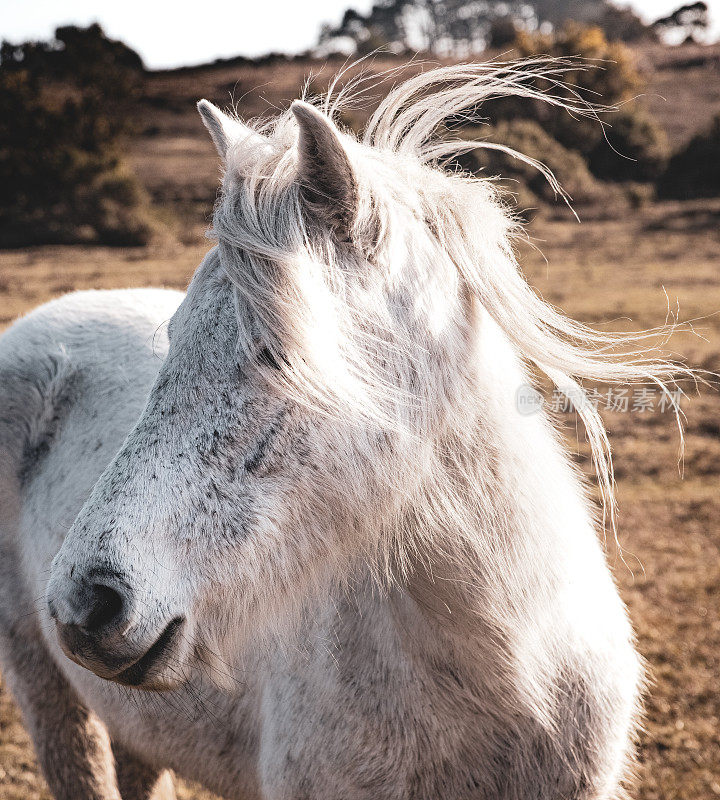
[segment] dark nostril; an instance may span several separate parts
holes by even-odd
[[[111,587],[101,584],[93,584],[90,589],[91,593],[90,611],[83,627],[89,632],[94,632],[109,625],[118,618],[123,608],[123,600],[120,594]]]

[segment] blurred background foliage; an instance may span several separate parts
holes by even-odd
[[[658,190],[661,197],[679,199],[719,196],[720,192],[720,115],[716,115],[708,127],[691,138],[689,142],[672,156],[659,182]]]
[[[328,52],[334,49],[363,55],[382,45],[390,52],[408,55],[413,52],[429,52],[442,57],[467,58],[511,43],[517,31],[558,30],[571,20],[581,25],[600,27],[611,40],[634,42],[668,36],[685,40],[701,38],[709,25],[709,11],[707,3],[701,0],[680,6],[671,14],[647,25],[629,8],[618,7],[607,0],[471,0],[378,0],[365,15],[349,7],[338,26],[325,25],[321,28],[319,44]]]
[[[333,63],[333,49],[343,44],[351,58],[381,46],[384,58],[404,63],[415,46],[447,62],[460,59],[551,56],[566,61],[565,89],[535,78],[536,88],[618,109],[589,120],[546,104],[521,98],[498,99],[450,126],[464,137],[503,143],[544,163],[554,172],[577,206],[600,208],[604,202],[636,204],[657,197],[687,198],[720,195],[720,125],[718,121],[672,151],[662,125],[652,116],[642,95],[646,83],[638,63],[636,42],[655,42],[671,28],[690,40],[707,26],[707,5],[701,1],[689,4],[648,26],[630,10],[617,8],[605,0],[544,0],[474,3],[469,0],[380,0],[365,16],[349,8],[337,28],[323,27],[316,49],[304,55],[310,72],[321,57]],[[64,25],[49,42],[1,43],[0,59],[0,247],[48,243],[146,244],[174,212],[156,209],[124,157],[133,142],[152,134],[156,113],[188,113],[189,108],[150,88],[158,73],[147,73],[138,54],[125,44],[108,38],[98,24],[85,28]],[[478,149],[457,160],[462,168],[479,175],[503,175],[520,211],[553,203],[554,194],[537,171],[501,153]],[[360,131],[368,111],[352,108],[345,110],[341,122]],[[288,58],[274,55],[261,61],[276,64],[280,76]],[[222,104],[238,85],[234,81],[218,99]],[[326,84],[312,81],[312,93],[321,94]],[[206,67],[219,69],[233,66],[226,62]],[[251,63],[238,57],[237,67]]]
[[[120,159],[122,139],[133,131],[131,108],[142,93],[144,69],[140,57],[124,44],[108,39],[97,24],[85,29],[72,26],[57,28],[53,42],[3,43],[0,49],[0,186],[0,246],[49,243],[100,242],[112,244],[146,244],[152,230],[146,199],[137,181]]]
[[[612,196],[617,202],[624,190],[631,202],[637,197],[636,183],[654,185],[664,179],[670,153],[666,134],[638,97],[645,86],[633,54],[622,42],[610,42],[601,28],[569,23],[554,33],[516,32],[512,53],[526,59],[549,55],[570,64],[562,79],[566,87],[562,88],[541,78],[534,81],[535,88],[572,100],[581,99],[617,109],[589,118],[569,114],[562,108],[523,98],[500,99],[478,113],[487,114],[488,128],[473,124],[462,128],[462,137],[501,143],[543,162],[553,171],[576,205],[596,204]],[[462,167],[476,174],[500,175],[517,183],[517,204],[521,207],[555,199],[552,189],[536,170],[502,153],[479,149],[458,160]]]

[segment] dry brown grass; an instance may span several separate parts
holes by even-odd
[[[648,696],[646,726],[639,745],[638,781],[632,795],[639,800],[709,800],[720,792],[720,397],[710,389],[684,403],[687,425],[684,480],[678,474],[678,435],[669,414],[611,414],[606,416],[614,447],[621,513],[619,536],[626,564],[612,546],[608,554],[638,634],[639,647],[654,679]],[[665,288],[673,306],[678,299],[681,319],[696,319],[695,328],[705,338],[679,333],[670,344],[694,366],[720,372],[720,202],[648,204],[636,212],[608,213],[606,219],[578,224],[541,214],[530,230],[549,263],[531,248],[523,247],[523,263],[528,277],[542,295],[576,318],[622,328],[655,326],[666,318]],[[132,160],[141,179],[154,197],[173,208],[167,240],[142,249],[47,247],[0,253],[0,326],[47,299],[75,289],[151,285],[183,288],[208,246],[202,239],[203,221],[208,217],[218,169],[214,154],[196,119],[192,101],[204,94],[216,99],[239,79],[236,96],[265,82],[270,107],[294,96],[308,65],[294,64],[273,76],[268,68],[225,69],[154,78],[158,109],[152,120],[155,130],[133,143]],[[0,797],[4,800],[50,800],[11,697],[0,681]],[[685,74],[697,103],[707,104],[690,119],[673,120],[672,136],[680,138],[706,113],[719,110],[720,95],[711,80],[713,67],[704,66],[677,73],[665,89],[690,114],[693,104],[681,91]],[[184,800],[199,800],[210,796],[183,783],[179,793]],[[247,103],[253,114],[267,108],[255,93]],[[574,446],[573,422],[568,419],[568,441]],[[584,461],[582,442],[578,458]]]
[[[640,740],[638,778],[633,796],[640,800],[705,800],[720,795],[720,421],[720,396],[704,388],[699,397],[691,395],[683,405],[687,417],[683,480],[679,473],[677,432],[670,414],[607,414],[606,418],[614,448],[620,508],[619,539],[625,551],[625,564],[610,547],[610,559],[637,632],[640,651],[647,660],[653,682],[647,700],[646,729]],[[670,344],[693,365],[720,372],[720,203],[699,205],[660,205],[625,219],[582,224],[556,223],[538,230],[550,268],[534,256],[528,269],[535,285],[545,297],[579,319],[600,321],[628,317],[636,327],[650,327],[664,320],[666,304],[663,286],[683,319],[698,319],[694,329],[705,338],[679,333]],[[623,319],[617,326],[630,327]]]

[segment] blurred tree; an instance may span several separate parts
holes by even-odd
[[[631,10],[618,8],[606,0],[480,0],[378,0],[366,15],[349,8],[338,27],[322,26],[320,44],[325,51],[335,48],[362,53],[369,52],[377,42],[394,52],[429,51],[441,55],[465,57],[482,52],[487,46],[503,48],[513,40],[515,29],[536,30],[546,23],[557,30],[570,21],[585,25],[591,24],[603,27],[610,38],[631,41],[647,35],[648,29]]]
[[[58,29],[56,41],[13,44],[4,41],[0,47],[0,186],[0,245],[9,246],[50,242],[95,241],[124,244],[145,242],[149,235],[142,194],[135,180],[124,170],[119,157],[120,136],[129,126],[127,107],[142,75],[142,62],[127,46],[106,39],[98,25],[85,29],[70,27]]]
[[[608,5],[606,0],[531,0],[532,5],[539,20],[550,23],[554,28],[560,28],[570,20],[582,24],[599,24]]]
[[[708,128],[693,136],[688,143],[672,156],[658,185],[658,193],[661,197],[683,199],[720,196],[720,114],[715,116]]]
[[[488,46],[493,49],[500,49],[507,48],[514,44],[516,38],[518,33],[518,24],[512,16],[508,15],[499,16],[491,22],[488,34]]]
[[[518,54],[523,57],[547,56],[564,59],[568,62],[568,70],[562,77],[565,87],[555,86],[540,77],[534,81],[535,87],[543,91],[550,91],[562,97],[575,100],[579,96],[588,101],[611,105],[626,102],[636,95],[642,83],[630,51],[621,43],[609,42],[600,28],[569,23],[558,33],[535,33],[519,32],[515,44]],[[603,138],[603,128],[596,119],[585,119],[570,115],[562,109],[537,101],[530,101],[524,98],[507,98],[495,102],[486,109],[491,120],[526,118],[534,119],[552,137],[569,149],[577,150],[587,159]]]
[[[685,40],[697,41],[709,26],[709,9],[707,3],[701,1],[686,4],[681,6],[668,16],[660,18],[653,23],[653,28],[661,32],[668,32],[679,31],[683,33]]]
[[[639,40],[656,38],[654,29],[646,24],[629,8],[623,8],[608,4],[598,24],[602,27],[607,38],[612,41],[634,42]]]
[[[608,126],[605,130],[605,138],[600,140],[588,155],[589,166],[593,174],[603,179],[621,181],[652,182],[657,180],[666,166],[669,155],[667,137],[664,131],[647,111],[636,104],[631,104],[607,118]]]
[[[94,102],[102,105],[104,115],[120,128],[128,128],[133,116],[126,113],[143,89],[144,67],[140,56],[125,44],[106,37],[101,27],[96,23],[86,28],[74,26],[63,26],[56,29],[54,39],[49,42],[27,42],[15,45],[4,40],[0,46],[0,67],[4,72],[21,71],[33,76],[47,89],[50,83],[59,84],[53,87],[62,97],[64,93],[77,94],[79,89],[86,103]]]
[[[577,204],[581,204],[599,200],[602,196],[603,190],[588,169],[587,164],[579,153],[566,148],[546,133],[536,121],[519,119],[514,121],[501,121],[495,126],[463,130],[463,136],[500,143],[543,163],[553,172],[560,183]],[[488,177],[499,175],[511,191],[519,192],[520,205],[530,203],[532,196],[548,201],[557,199],[548,181],[536,168],[500,151],[479,148],[460,157],[458,161],[463,168],[475,174],[480,173]],[[523,186],[530,190],[531,196],[523,192]]]
[[[379,0],[365,16],[352,9],[347,11],[338,27],[324,26],[320,36],[320,44],[327,49],[335,42],[340,46],[347,42],[355,52],[370,51],[369,40],[380,41],[394,52],[427,51],[442,55],[465,57],[485,50],[493,21],[509,16],[517,24],[536,24],[531,3],[521,0],[489,0],[485,3],[474,0]]]

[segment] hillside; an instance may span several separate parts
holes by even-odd
[[[215,154],[195,111],[195,102],[203,96],[223,107],[234,105],[244,119],[270,115],[296,98],[305,82],[311,78],[314,90],[324,90],[330,80],[345,64],[340,60],[278,59],[262,63],[245,62],[214,65],[148,74],[145,93],[140,109],[140,136],[131,143],[130,153],[138,175],[156,201],[182,204],[209,201],[209,190],[218,174]],[[654,43],[635,48],[633,53],[646,86],[642,100],[667,132],[671,147],[676,148],[707,123],[720,108],[720,45],[668,48]],[[380,57],[362,67],[377,78],[377,85],[368,94],[367,107],[356,112],[358,121],[362,120],[391,85],[402,77],[423,68],[421,64],[405,65],[396,58]],[[348,78],[358,72],[348,70]]]

